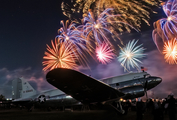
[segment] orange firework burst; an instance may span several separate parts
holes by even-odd
[[[97,16],[107,8],[114,8],[114,10],[117,14],[118,13],[122,15],[119,17],[115,17],[114,20],[116,20],[128,23],[133,26],[137,29],[139,29],[142,21],[143,21],[149,25],[150,25],[148,21],[150,18],[149,14],[150,15],[149,11],[150,11],[152,6],[159,6],[160,0],[74,0],[76,1],[71,0],[72,2],[72,6],[69,5],[69,4],[62,2],[61,7],[62,11],[63,9],[63,14],[69,17],[70,18],[72,18],[72,15],[74,15],[82,11],[83,13],[87,13],[89,9],[92,9],[94,14]],[[130,32],[131,31],[130,26],[126,25],[128,24],[115,23],[114,26],[114,27],[118,28],[117,30],[121,32],[125,31],[123,30],[125,29]],[[73,14],[74,12],[75,14]]]
[[[52,48],[50,48],[47,44],[47,48],[48,52],[43,53],[47,56],[44,56],[43,59],[46,60],[42,62],[43,66],[46,66],[42,69],[45,70],[43,71],[50,70],[57,68],[70,68],[72,69],[77,67],[76,61],[77,61],[76,55],[75,54],[77,53],[73,53],[76,51],[73,51],[73,44],[72,44],[68,42],[67,42],[60,44],[56,41],[58,40],[55,40],[55,44],[51,39]]]
[[[164,60],[165,59],[167,63],[172,64],[177,64],[177,41],[175,37],[173,40],[166,42],[165,41],[163,52],[164,56]]]

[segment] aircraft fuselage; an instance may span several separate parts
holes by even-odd
[[[158,84],[163,80],[159,77],[150,76],[147,72],[131,73],[119,76],[112,77],[103,79],[101,80],[97,80],[89,76],[77,71],[69,69],[62,68],[58,68],[49,72],[46,77],[47,81],[51,84],[65,93],[72,96],[72,97],[81,102],[85,104],[99,102],[104,102],[113,101],[113,100],[122,98],[127,99],[131,99],[144,96],[145,92],[146,91],[158,85]]]

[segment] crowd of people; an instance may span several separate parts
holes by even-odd
[[[136,102],[136,106],[137,120],[143,120],[143,115],[145,111],[151,111],[154,117],[154,120],[163,120],[164,118],[163,114],[168,114],[169,118],[169,120],[176,120],[176,98],[175,100],[174,95],[172,92],[168,97],[162,100],[162,102],[156,99],[152,100],[153,99],[149,99],[145,102],[146,103],[142,102],[141,98],[138,98],[138,101]]]
[[[141,98],[138,98],[136,102],[125,102],[127,103],[123,105],[124,110],[127,111],[127,109],[131,106],[133,110],[136,110],[136,119],[139,120],[143,120],[143,115],[147,113],[145,112],[149,112],[153,115],[153,119],[156,120],[163,120],[164,118],[164,114],[168,114],[169,118],[169,120],[176,120],[176,114],[177,102],[175,98],[174,99],[174,95],[172,92],[168,97],[162,100],[148,98],[146,102],[143,102]]]

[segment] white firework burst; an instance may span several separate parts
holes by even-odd
[[[130,65],[133,68],[138,68],[136,69],[140,70],[139,63],[143,63],[138,59],[145,57],[147,55],[142,52],[146,49],[142,47],[141,48],[142,44],[137,46],[136,47],[136,43],[139,41],[131,40],[133,41],[129,41],[127,45],[123,48],[120,51],[118,58],[118,60],[124,68],[124,70],[129,69],[130,71]]]

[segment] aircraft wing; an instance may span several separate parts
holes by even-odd
[[[28,102],[33,100],[30,98],[25,98],[23,99],[19,98],[21,99],[16,99],[11,102],[22,102],[20,101],[24,102]]]
[[[58,68],[48,72],[46,76],[47,81],[54,86],[64,92],[68,95],[70,95],[77,100],[85,104],[92,103],[103,102],[110,101],[114,99],[119,99],[119,98],[124,96],[125,94],[116,89],[115,89],[104,83],[95,79],[80,72],[74,70],[63,68]]]

